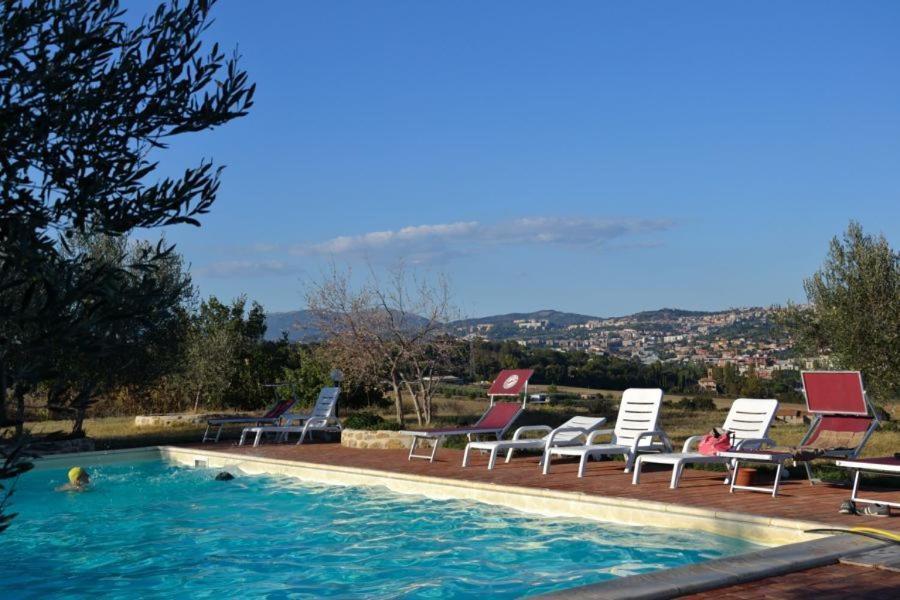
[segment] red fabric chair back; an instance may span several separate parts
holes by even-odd
[[[850,415],[864,416],[869,414],[860,371],[812,371],[801,373],[807,404],[807,412],[817,414]]]
[[[518,396],[520,392],[524,389],[529,379],[533,375],[534,371],[530,369],[516,369],[512,370],[502,370],[492,384],[488,392],[488,396]]]
[[[270,410],[265,413],[264,418],[278,418],[288,410],[294,404],[294,400],[282,400],[274,405]]]
[[[498,402],[493,405],[483,416],[476,425],[478,428],[491,429],[504,429],[510,425],[522,409],[522,405],[517,402]]]

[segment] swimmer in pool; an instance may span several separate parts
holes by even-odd
[[[81,467],[72,467],[68,472],[68,477],[69,483],[63,485],[57,488],[57,491],[84,491],[90,482],[89,476],[86,470]]]

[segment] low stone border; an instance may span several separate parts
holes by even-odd
[[[171,414],[147,415],[139,415],[134,417],[134,427],[155,427],[160,426],[167,427],[206,424],[207,420],[216,416],[212,414],[194,414],[175,413]]]
[[[388,430],[365,430],[343,429],[341,433],[341,445],[349,448],[372,449],[395,449],[410,448],[412,441],[411,436],[401,435],[398,431]]]

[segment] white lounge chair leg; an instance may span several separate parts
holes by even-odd
[[[258,447],[260,443],[263,433],[263,431],[260,427],[256,433],[256,435],[253,446]]]
[[[624,469],[624,473],[630,473],[636,456],[632,454],[625,455],[626,460],[626,464]]]
[[[670,483],[670,489],[677,489],[682,473],[683,467],[683,463],[679,461],[673,466],[673,470]]]
[[[510,448],[507,453],[505,461],[508,464],[513,456],[514,450],[515,449],[511,448]]]
[[[808,461],[803,463],[807,474],[807,476],[811,485],[815,485],[816,483],[816,479],[815,479],[810,466],[810,464]]]
[[[470,444],[467,444],[465,449],[463,458],[462,463],[462,467],[466,467],[468,463],[468,459],[470,450]]]
[[[247,431],[246,429],[243,429],[241,435],[238,446],[239,445],[240,446],[244,445],[245,440]]]
[[[544,453],[543,460],[543,468],[542,472],[544,476],[550,473],[551,455],[549,449]]]
[[[783,467],[783,463],[779,462],[776,469],[775,479],[773,489],[772,498],[777,497],[781,476],[781,472]]]
[[[306,421],[308,422],[304,424],[303,430],[301,432],[300,437],[297,442],[296,445],[301,445],[303,442],[306,436],[308,429],[309,425],[309,421]],[[311,434],[312,433],[310,429],[310,436]]]
[[[640,477],[642,465],[642,460],[641,462],[640,456],[636,461],[633,473],[632,482],[633,485],[638,485],[640,481]]]
[[[410,462],[414,454],[417,443],[419,439],[418,436],[413,435],[413,439],[410,447],[410,451],[408,457],[408,459]]]
[[[495,464],[498,451],[498,447],[495,446],[491,449],[488,466],[488,470],[493,470]]]
[[[579,465],[578,476],[580,478],[584,477],[585,469],[586,469],[586,465],[589,455],[586,453],[581,456]]]
[[[436,453],[440,444],[443,439],[442,437],[437,437],[434,442],[431,455],[429,461],[433,463]]]
[[[202,443],[204,443],[208,440],[208,436],[210,428],[210,424],[208,422],[208,424],[205,431],[203,436]]]

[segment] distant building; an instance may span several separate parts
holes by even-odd
[[[703,377],[698,382],[698,386],[700,391],[713,393],[717,393],[717,385],[715,380],[709,377]]]
[[[520,319],[522,320],[514,320],[514,324],[523,329],[543,329],[549,324],[549,320]]]

